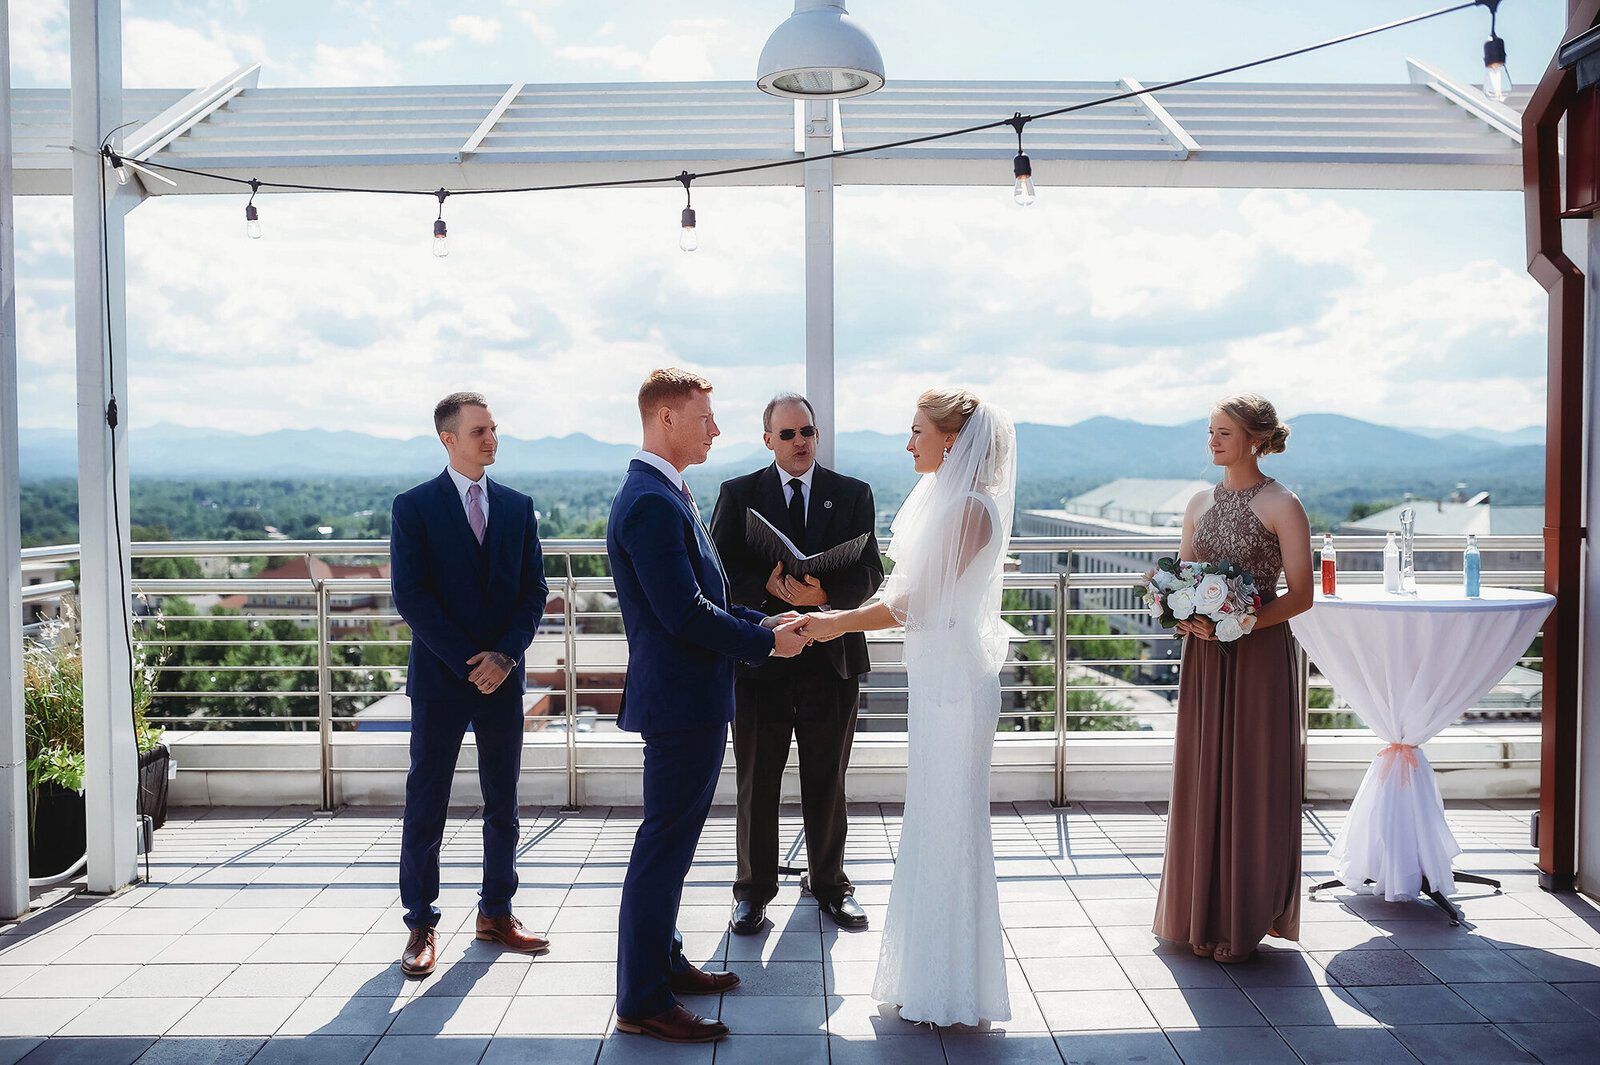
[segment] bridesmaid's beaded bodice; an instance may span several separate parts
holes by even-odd
[[[1218,563],[1227,561],[1237,563],[1254,578],[1257,588],[1265,591],[1275,589],[1283,569],[1282,551],[1277,537],[1266,529],[1250,506],[1250,501],[1274,479],[1267,477],[1252,487],[1233,492],[1218,484],[1214,489],[1214,504],[1200,516],[1193,534],[1193,548],[1197,561]]]

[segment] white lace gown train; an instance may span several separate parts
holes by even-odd
[[[926,632],[908,633],[908,768],[905,810],[874,990],[876,1000],[899,1005],[902,1019],[946,1025],[1010,1020],[990,811],[990,770],[1000,696],[998,676],[973,654],[978,640],[956,628],[934,636]]]

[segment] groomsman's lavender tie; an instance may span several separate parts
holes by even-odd
[[[482,489],[481,485],[475,483],[469,486],[468,492],[467,517],[472,530],[479,544],[483,544],[486,528],[486,517],[481,503]]]

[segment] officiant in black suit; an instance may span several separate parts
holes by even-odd
[[[733,733],[737,775],[737,874],[731,930],[741,935],[759,932],[779,883],[778,804],[792,734],[797,742],[809,877],[803,882],[832,921],[847,929],[866,928],[868,921],[842,865],[848,825],[844,783],[857,717],[860,676],[870,670],[865,635],[855,633],[810,647],[794,658],[739,665]],[[772,399],[763,413],[764,444],[775,453],[773,465],[723,483],[711,522],[712,536],[729,576],[732,602],[769,613],[855,608],[871,598],[885,577],[876,536],[874,500],[869,485],[815,464],[817,433],[813,409],[803,396],[787,392]],[[754,509],[810,556],[864,535],[867,539],[858,560],[820,576],[797,578],[746,542],[747,508]]]

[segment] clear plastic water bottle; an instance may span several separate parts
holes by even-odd
[[[1481,596],[1481,558],[1474,534],[1468,534],[1464,556],[1463,574],[1465,595],[1469,598],[1476,598]]]
[[[1400,554],[1395,534],[1389,531],[1386,535],[1386,540],[1383,552],[1383,585],[1386,592],[1400,592]]]
[[[1334,596],[1336,587],[1336,554],[1331,537],[1331,533],[1325,533],[1320,555],[1321,576],[1322,592],[1324,596]]]

